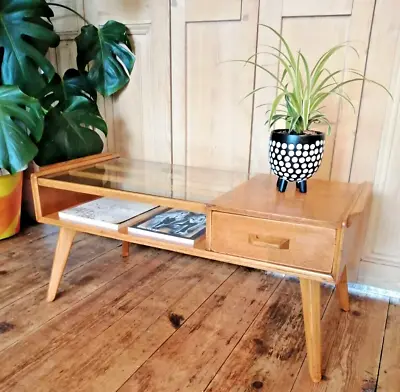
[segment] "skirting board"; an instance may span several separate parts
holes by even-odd
[[[358,283],[349,283],[348,287],[351,294],[372,297],[370,298],[380,299],[389,298],[392,303],[400,304],[400,291],[389,290],[385,289]]]
[[[372,298],[379,299],[388,299],[389,297],[391,303],[400,304],[400,268],[390,267],[391,268],[395,268],[397,273],[397,282],[395,276],[392,281],[396,281],[396,285],[393,284],[394,289],[393,290],[385,288],[377,287],[370,284],[362,283],[348,283],[349,293],[354,295],[365,296]],[[278,277],[282,278],[286,275],[278,273],[266,272],[264,273],[269,274]],[[321,283],[324,285],[329,286],[334,286],[330,283]],[[378,267],[381,272],[382,267],[380,264]],[[288,278],[298,280],[298,278],[290,277]],[[385,287],[389,286],[385,280]]]
[[[362,260],[360,264],[357,282],[358,284],[363,285],[371,286],[375,290],[383,290],[392,293],[396,293],[389,296],[400,298],[400,268],[388,265]]]

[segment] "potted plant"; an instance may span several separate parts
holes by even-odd
[[[100,28],[94,26],[76,11],[62,4],[48,3],[44,0],[34,0],[22,2],[18,0],[5,0],[0,3],[0,47],[3,51],[0,61],[0,84],[2,89],[17,86],[20,94],[8,94],[7,101],[0,101],[1,120],[3,127],[0,131],[0,166],[6,174],[20,178],[21,174],[16,174],[25,168],[28,162],[34,160],[37,165],[42,166],[98,153],[103,150],[103,138],[99,135],[107,136],[107,126],[100,113],[97,104],[97,92],[107,97],[119,91],[129,82],[135,59],[128,36],[128,31],[125,25],[115,21],[109,21]],[[50,6],[66,8],[84,20],[86,25],[82,27],[81,32],[75,40],[77,45],[77,69],[68,69],[61,78],[45,56],[49,48],[58,46],[60,38],[55,32],[50,20],[54,15]],[[33,114],[32,103],[39,106],[44,119],[41,123],[41,131],[32,131],[23,121]],[[9,140],[16,141],[28,134],[30,142],[10,144]],[[0,211],[7,208],[4,200],[0,198]],[[13,117],[18,107],[20,118]],[[26,101],[30,96],[34,101]],[[18,159],[18,165],[13,164]]]
[[[36,156],[38,149],[36,145],[42,137],[44,125],[44,112],[40,103],[37,99],[24,94],[18,87],[12,86],[0,86],[0,239],[6,238],[19,232],[21,198],[22,192],[22,172],[27,166],[30,161]]]
[[[311,69],[308,62],[300,51],[295,55],[282,35],[269,26],[260,25],[270,30],[279,37],[283,47],[282,50],[271,46],[272,52],[265,53],[277,58],[283,70],[282,76],[279,77],[263,66],[252,60],[258,53],[250,57],[245,63],[250,63],[269,74],[276,81],[278,93],[270,108],[265,114],[269,114],[266,124],[272,129],[278,121],[283,121],[287,126],[283,129],[276,129],[272,130],[269,143],[269,160],[273,173],[278,176],[277,187],[280,192],[285,192],[288,182],[296,182],[297,189],[303,193],[307,193],[307,181],[320,167],[324,152],[325,142],[325,133],[312,129],[313,124],[325,124],[328,128],[328,136],[331,130],[331,124],[323,111],[323,103],[329,96],[336,95],[343,99],[355,109],[347,94],[341,89],[344,85],[358,81],[366,81],[374,83],[385,89],[390,94],[388,90],[379,83],[366,79],[363,74],[355,70],[347,70],[348,73],[355,75],[355,77],[341,82],[336,82],[336,77],[346,70],[341,69],[331,72],[326,67],[327,62],[337,51],[350,46],[344,43],[327,50]],[[251,92],[248,96],[255,93],[265,87],[261,87]]]

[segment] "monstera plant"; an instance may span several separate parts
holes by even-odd
[[[128,36],[126,26],[116,21],[110,21],[98,28],[91,24],[74,10],[62,4],[48,3],[44,0],[5,0],[0,2],[0,49],[2,50],[0,84],[18,86],[23,93],[40,101],[44,111],[44,125],[42,139],[31,139],[39,147],[34,161],[40,165],[44,165],[100,152],[104,146],[99,133],[107,134],[107,126],[100,114],[97,104],[97,92],[107,97],[122,89],[129,81],[129,76],[133,68],[135,59]],[[64,7],[77,15],[87,22],[76,39],[77,49],[77,69],[68,69],[62,77],[58,74],[46,56],[47,50],[58,46],[60,38],[55,32],[50,18],[54,16],[52,7]],[[21,144],[20,149],[6,148],[17,135],[9,132],[9,127],[1,116],[0,131],[0,150],[8,150],[8,155],[16,154],[25,158],[17,168],[2,160],[1,167],[10,172],[21,170],[32,157],[33,153],[27,154],[22,151],[27,144]]]
[[[48,3],[44,0],[1,0],[0,5],[0,211],[0,240],[4,228],[6,237],[12,231],[10,227],[16,228],[15,222],[20,221],[14,215],[7,218],[4,211],[11,211],[9,203],[18,204],[15,200],[20,199],[20,173],[33,160],[40,166],[102,152],[103,140],[101,134],[107,135],[107,126],[100,113],[97,104],[97,92],[107,97],[119,91],[128,83],[135,61],[126,26],[116,21],[109,21],[99,28],[91,24],[82,16],[74,10],[62,4]],[[51,19],[54,15],[51,7],[63,7],[74,13],[84,20],[86,24],[76,38],[77,50],[77,68],[67,70],[63,76],[58,75],[52,64],[46,57],[47,50],[59,46],[60,38],[54,30]],[[9,188],[9,194],[1,191]],[[9,186],[3,181],[9,181]]]

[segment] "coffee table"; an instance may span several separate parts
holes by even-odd
[[[54,301],[76,231],[117,239],[123,241],[123,254],[128,255],[129,243],[140,244],[233,264],[296,276],[300,279],[309,369],[312,380],[317,383],[321,378],[320,289],[321,281],[335,284],[340,306],[345,311],[350,310],[347,283],[347,265],[351,266],[352,271],[357,270],[364,239],[372,195],[370,184],[355,184],[310,180],[308,194],[300,194],[294,186],[283,193],[276,191],[276,178],[267,174],[254,175],[141,161],[132,161],[120,158],[115,154],[104,153],[50,166],[32,175],[32,186],[36,215],[39,222],[61,226],[50,281],[47,300]],[[207,217],[206,235],[193,247],[128,234],[127,226],[134,223],[135,218],[115,231],[59,219],[58,211],[104,196],[147,203],[205,213]]]

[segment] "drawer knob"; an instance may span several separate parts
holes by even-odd
[[[290,241],[289,239],[282,238],[266,235],[250,234],[249,237],[249,243],[255,246],[270,248],[277,249],[289,249]]]

